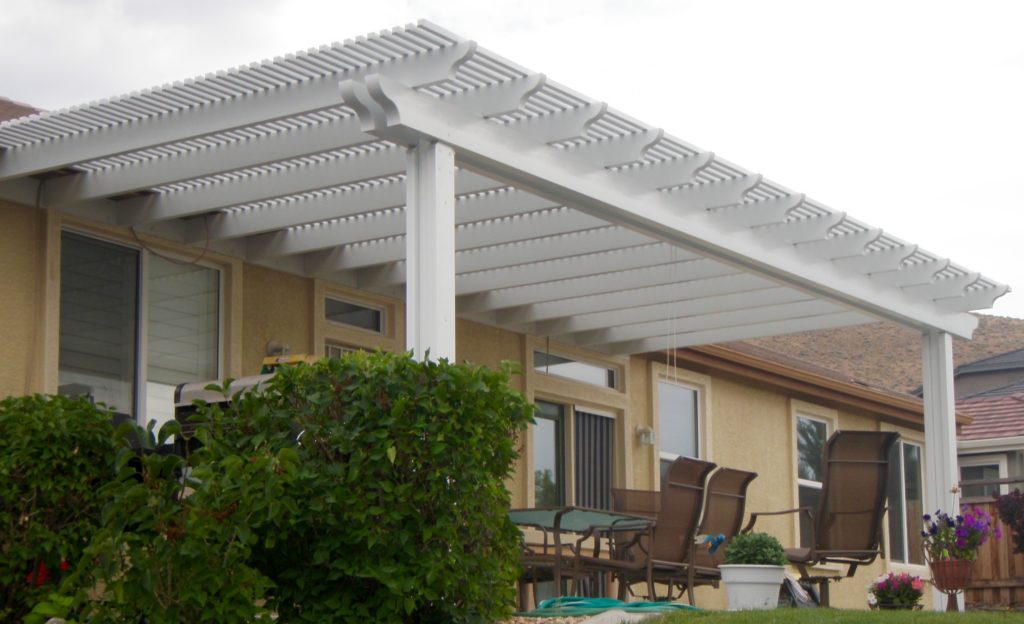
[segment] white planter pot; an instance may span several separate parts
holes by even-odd
[[[719,569],[727,592],[729,610],[773,609],[777,607],[780,588],[785,576],[785,566],[763,565],[720,565]]]

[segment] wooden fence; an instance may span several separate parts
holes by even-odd
[[[1003,536],[1001,540],[988,542],[980,548],[979,556],[975,566],[972,584],[965,592],[965,602],[968,607],[1003,605],[1024,606],[1024,554],[1015,553],[1015,547],[1012,533],[998,518],[993,500],[981,502],[964,501],[988,511],[999,525]]]

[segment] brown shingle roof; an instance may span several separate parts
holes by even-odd
[[[5,121],[32,114],[40,112],[40,110],[25,104],[13,101],[7,98],[0,96],[0,121]]]
[[[972,440],[1024,436],[1024,392],[1000,396],[966,399],[957,402],[957,412],[972,417],[972,423],[963,426],[958,436],[959,440]]]
[[[845,328],[799,333],[752,340],[748,343],[797,358],[837,372],[848,379],[856,379],[870,385],[908,393],[921,385],[922,375],[921,337],[919,332],[890,323],[879,322]],[[972,341],[954,339],[954,365],[961,365],[1024,347],[1024,320],[1012,318],[977,314],[980,323]]]

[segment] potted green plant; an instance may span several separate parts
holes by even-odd
[[[777,606],[780,588],[785,578],[785,566],[787,558],[780,542],[773,536],[766,533],[754,532],[736,535],[727,545],[724,564],[719,568],[726,586],[729,610],[772,609]]]

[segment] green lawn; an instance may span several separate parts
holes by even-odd
[[[1024,612],[984,612],[950,613],[894,611],[860,611],[829,609],[795,609],[790,608],[767,611],[732,612],[711,611],[678,613],[653,621],[657,624],[679,624],[697,621],[701,624],[743,624],[747,623],[766,624],[774,623],[801,624],[818,624],[874,623],[879,622],[888,624],[919,623],[937,623],[978,624],[996,622],[1024,622]]]

